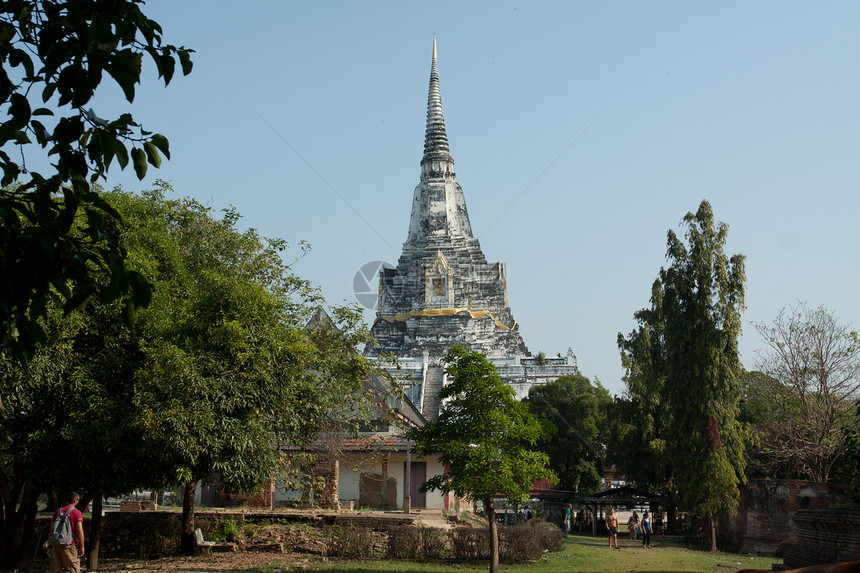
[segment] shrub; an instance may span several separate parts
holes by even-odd
[[[455,528],[450,533],[453,557],[462,560],[489,559],[489,534],[487,528]]]
[[[524,524],[515,526],[500,528],[500,545],[499,543],[500,560],[507,563],[518,562],[537,559],[543,554],[543,547],[537,534],[538,528]]]
[[[563,535],[560,529],[551,524],[543,522],[536,523],[532,521],[526,524],[500,528],[500,560],[509,563],[519,562],[539,559],[545,551],[559,551],[563,549]]]
[[[540,532],[538,534],[542,544],[543,549],[552,552],[562,551],[564,547],[564,534],[561,528],[553,524],[544,522],[542,523],[537,523],[533,526]]]
[[[373,556],[374,552],[374,541],[371,529],[362,527],[346,526],[348,527],[332,526],[327,530],[327,539],[328,555],[336,557],[342,557],[352,559],[365,559]]]
[[[419,534],[419,549],[424,559],[439,559],[449,556],[449,548],[448,537],[446,531],[439,528],[419,527],[417,530]]]
[[[223,539],[229,542],[235,542],[244,537],[243,532],[239,525],[236,521],[230,519],[220,522],[220,532]]]
[[[388,556],[401,559],[420,561],[445,558],[448,554],[448,538],[444,530],[437,528],[401,526],[390,529],[388,539]]]
[[[418,536],[416,528],[409,526],[399,526],[390,528],[388,533],[387,554],[389,557],[408,560],[417,558],[418,548]]]

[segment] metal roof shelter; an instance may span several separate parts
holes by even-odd
[[[571,503],[577,503],[587,508],[592,514],[592,532],[595,536],[597,532],[597,515],[604,515],[604,509],[608,507],[623,507],[629,510],[635,506],[648,505],[653,513],[657,507],[665,506],[666,502],[665,497],[629,486],[609,489],[595,494],[584,496],[579,496],[573,499]]]

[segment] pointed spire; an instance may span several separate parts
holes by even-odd
[[[441,160],[453,163],[453,159],[450,154],[443,115],[437,65],[436,48],[436,39],[434,35],[433,44],[433,50],[428,98],[427,121],[426,126],[424,152],[422,163],[435,160]]]

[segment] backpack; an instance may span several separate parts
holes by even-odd
[[[74,510],[74,506],[70,506],[64,513],[60,512],[52,525],[48,543],[52,546],[67,546],[72,545],[73,539],[73,533],[69,518],[69,514]]]

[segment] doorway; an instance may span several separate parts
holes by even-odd
[[[426,493],[419,493],[418,488],[426,482],[426,462],[413,462],[410,463],[411,468],[409,477],[411,506],[412,508],[421,509],[426,508]],[[404,461],[404,478],[406,477],[407,465]]]

